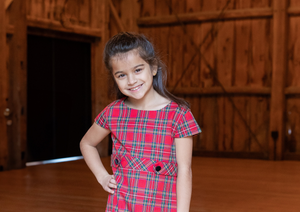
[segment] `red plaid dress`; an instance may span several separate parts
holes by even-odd
[[[109,194],[106,211],[120,211],[153,212],[153,211],[166,212],[177,211],[176,196],[176,188],[177,168],[174,138],[186,137],[197,134],[201,131],[190,110],[180,107],[174,102],[170,103],[162,109],[153,111],[140,110],[129,108],[124,102],[125,98],[115,101],[106,107],[96,118],[95,122],[102,127],[110,130],[113,143],[113,153],[111,157],[111,164],[114,175],[117,182],[117,187],[114,194]]]

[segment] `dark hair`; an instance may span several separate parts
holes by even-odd
[[[110,72],[112,76],[113,71],[111,65],[111,58],[119,54],[126,53],[134,49],[138,50],[139,55],[144,61],[148,63],[151,69],[155,66],[157,66],[157,74],[153,78],[153,88],[162,96],[177,103],[180,106],[185,107],[189,107],[189,104],[184,100],[175,96],[168,91],[165,86],[167,78],[167,72],[165,64],[161,60],[158,55],[155,51],[153,46],[149,40],[145,36],[141,34],[137,34],[126,32],[121,32],[110,39],[106,44],[104,51],[103,58],[106,67]],[[122,93],[121,93],[114,79],[114,83],[117,90],[117,98],[127,97]]]

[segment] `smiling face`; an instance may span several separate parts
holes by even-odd
[[[133,102],[139,100],[146,100],[152,95],[157,92],[153,88],[152,84],[153,80],[153,75],[155,75],[157,70],[155,66],[152,71],[148,63],[143,60],[140,56],[137,50],[131,50],[131,51],[112,57],[110,61],[114,78],[120,91],[126,96],[127,96],[129,101]]]

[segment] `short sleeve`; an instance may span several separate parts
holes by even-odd
[[[180,117],[178,121],[177,125],[175,129],[175,138],[181,138],[194,135],[202,132],[198,124],[195,119],[190,110],[186,110],[188,111]]]
[[[108,107],[107,107],[102,111],[101,111],[95,119],[95,123],[100,126],[106,129],[109,129],[108,121],[107,117]]]

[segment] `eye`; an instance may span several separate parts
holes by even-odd
[[[138,73],[142,71],[142,70],[143,69],[139,68],[134,71],[137,73]]]
[[[124,78],[125,76],[125,74],[120,74],[116,77],[119,78]]]

